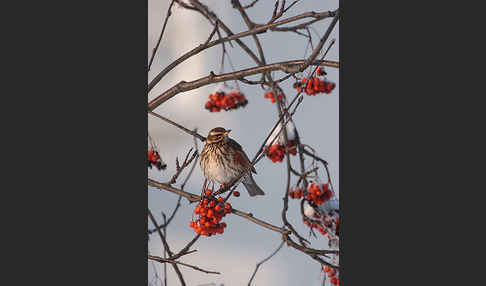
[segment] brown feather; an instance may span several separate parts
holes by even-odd
[[[244,151],[243,150],[241,145],[234,140],[230,138],[228,138],[228,140],[227,144],[231,147],[235,149],[241,153],[244,158],[245,159],[240,159],[241,161],[245,161],[245,163],[243,165],[247,167],[248,166],[250,165],[250,161],[248,157]],[[253,173],[257,174],[257,173],[253,165],[251,169]]]

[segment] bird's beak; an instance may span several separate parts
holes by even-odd
[[[226,130],[225,135],[228,136],[228,134],[232,131],[230,130]]]

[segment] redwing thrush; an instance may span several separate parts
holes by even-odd
[[[226,184],[237,178],[240,174],[246,170],[251,164],[247,156],[239,143],[228,137],[228,133],[232,130],[226,130],[220,126],[211,130],[207,136],[206,143],[201,153],[200,162],[200,166],[205,177],[212,182],[217,182],[221,184]],[[251,172],[249,172],[242,177],[242,182],[250,196],[263,195],[265,194],[257,185],[252,176],[252,172],[256,173],[255,169],[251,167]]]

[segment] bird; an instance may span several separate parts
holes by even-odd
[[[242,182],[250,196],[265,195],[263,191],[256,183],[253,178],[252,173],[257,173],[254,167],[252,166],[248,157],[243,150],[240,144],[227,136],[231,131],[221,127],[216,127],[209,131],[204,148],[201,152],[200,161],[200,167],[206,179],[213,183],[217,182],[222,185],[230,183],[245,171],[247,172],[242,178]],[[246,170],[251,166],[251,172]]]

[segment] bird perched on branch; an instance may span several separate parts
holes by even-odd
[[[264,195],[264,193],[254,180],[252,176],[252,172],[256,174],[256,170],[251,165],[250,161],[240,145],[234,140],[228,137],[231,130],[226,130],[220,126],[210,131],[206,139],[206,143],[201,153],[200,162],[201,169],[205,177],[212,182],[217,182],[223,185],[231,182],[244,172],[248,172],[241,179],[250,196]],[[246,171],[251,167],[251,171]]]

